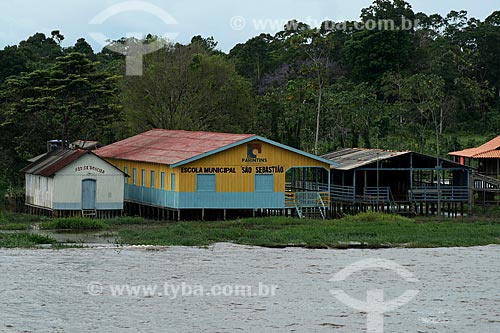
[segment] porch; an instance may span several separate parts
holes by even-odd
[[[331,205],[330,198],[330,171],[320,167],[296,167],[288,170],[285,176],[286,182],[285,186],[286,190],[285,195],[285,207],[290,210],[296,213],[299,218],[309,217],[310,218],[319,218],[326,219],[329,215],[329,210]]]
[[[365,149],[349,149],[324,156],[342,164],[340,168],[332,169],[330,190],[333,213],[354,212],[369,210],[383,211],[407,215],[425,215],[447,213],[451,215],[458,215],[458,211],[463,213],[464,205],[470,201],[469,181],[471,169],[453,162],[429,156],[411,152],[399,152]]]

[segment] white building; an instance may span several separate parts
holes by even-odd
[[[26,204],[31,213],[51,212],[55,216],[74,216],[79,215],[93,217],[104,217],[120,215],[123,209],[124,197],[124,182],[127,175],[113,165],[107,162],[88,150],[78,150],[60,149],[48,153],[20,171],[25,173],[26,189]]]

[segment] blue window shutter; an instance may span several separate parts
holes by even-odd
[[[214,174],[198,174],[196,177],[196,191],[199,192],[216,192],[216,175]]]
[[[255,177],[255,192],[274,192],[274,174],[256,174]]]
[[[174,191],[176,190],[176,180],[175,173],[172,173],[171,176],[171,190]]]
[[[153,188],[155,187],[155,171],[151,170],[150,173],[150,187]]]
[[[132,171],[132,183],[133,185],[137,185],[137,172],[136,168],[133,168]]]
[[[145,169],[142,169],[141,172],[141,186],[143,186],[144,188],[145,184],[145,180],[146,176]]]
[[[165,172],[161,172],[160,177],[160,187],[161,189],[165,189]]]

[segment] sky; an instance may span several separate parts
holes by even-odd
[[[106,40],[112,40],[127,36],[141,37],[148,33],[166,37],[175,42],[188,43],[194,35],[206,37],[213,36],[218,43],[218,49],[227,52],[237,44],[242,43],[263,32],[273,34],[281,29],[289,19],[296,19],[315,27],[327,19],[336,21],[355,20],[359,18],[361,9],[369,6],[373,0],[255,0],[251,1],[227,0],[197,0],[72,0],[0,0],[0,50],[8,45],[15,45],[37,32],[42,32],[49,36],[52,30],[59,30],[65,37],[63,46],[73,45],[78,38],[85,38],[99,52]],[[408,0],[415,12],[436,13],[445,15],[452,10],[467,10],[470,16],[483,20],[500,7],[499,0]]]

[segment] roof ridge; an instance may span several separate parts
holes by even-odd
[[[193,130],[173,129],[167,129],[155,128],[145,132],[139,133],[135,135],[143,135],[153,131],[170,132],[175,132],[194,133],[198,133],[217,134],[221,134],[237,136],[241,135],[250,136],[256,136],[256,134],[248,133],[234,133],[218,131],[213,131]]]

